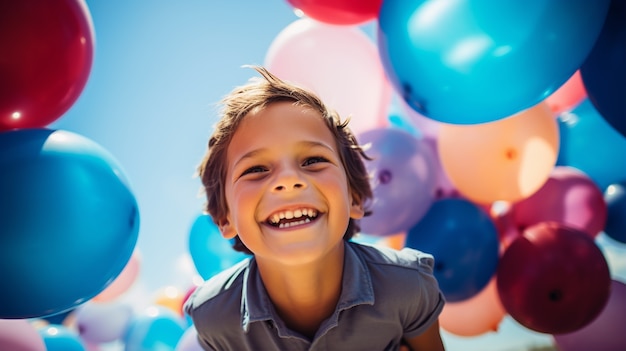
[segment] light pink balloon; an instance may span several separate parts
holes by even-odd
[[[387,78],[375,44],[368,36],[356,27],[325,24],[308,18],[302,18],[293,22],[286,27],[275,37],[266,54],[265,66],[278,77],[314,91],[326,104],[337,111],[342,119],[351,118],[350,127],[355,134],[368,129],[387,125],[387,112],[391,102],[392,88]]]
[[[497,286],[495,282],[495,278],[492,278],[488,284],[477,294],[466,300],[458,302],[447,302],[442,312],[439,317],[440,326],[445,330],[453,334],[461,336],[476,336],[490,332],[496,332],[500,324],[506,313],[499,299],[497,291]]]
[[[121,295],[129,289],[137,279],[140,269],[141,257],[139,249],[135,249],[124,269],[122,271],[115,279],[112,283],[99,294],[91,300],[95,302],[107,302],[115,299]]]
[[[46,351],[46,347],[42,338],[34,326],[30,324],[27,320],[21,319],[0,319],[0,350],[21,351]]]

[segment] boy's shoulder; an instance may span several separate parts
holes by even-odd
[[[193,292],[185,303],[185,310],[190,316],[197,309],[209,302],[216,299],[229,298],[235,295],[235,299],[237,299],[236,295],[240,296],[243,284],[244,274],[250,263],[250,258],[246,258],[240,262],[208,279]]]

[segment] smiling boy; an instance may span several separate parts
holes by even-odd
[[[254,67],[264,77],[237,88],[222,100],[222,117],[209,141],[208,151],[199,169],[207,197],[207,210],[218,226],[224,238],[237,240],[236,248],[251,253],[252,257],[213,277],[195,291],[186,304],[185,310],[192,317],[202,348],[210,350],[396,350],[405,342],[414,350],[443,350],[437,319],[444,305],[444,299],[432,274],[433,256],[411,249],[395,250],[354,243],[348,240],[358,231],[358,220],[369,213],[363,206],[372,194],[363,160],[366,156],[343,121],[316,96],[308,91],[280,80],[262,67]]]

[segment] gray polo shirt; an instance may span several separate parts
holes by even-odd
[[[190,315],[197,330],[199,341],[205,350],[263,351],[268,350],[290,351],[297,350],[397,350],[403,337],[414,337],[426,330],[438,317],[444,305],[444,298],[432,273],[434,262],[432,255],[408,248],[398,251],[383,247],[347,242],[344,263],[344,270],[341,296],[334,313],[322,323],[313,340],[287,328],[274,309],[258,272],[254,258],[247,259],[208,280],[193,293],[185,305],[185,312]]]

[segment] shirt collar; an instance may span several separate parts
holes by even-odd
[[[359,245],[351,242],[345,242],[344,271],[342,281],[342,290],[341,295],[333,316],[327,321],[331,324],[320,328],[331,328],[337,324],[338,316],[340,311],[362,304],[374,304],[374,292],[370,274],[366,265],[359,256],[352,245]],[[241,307],[242,325],[243,331],[248,331],[250,323],[258,321],[266,321],[271,320],[276,321],[278,317],[276,313],[258,272],[256,261],[253,257],[244,273],[243,282]]]

